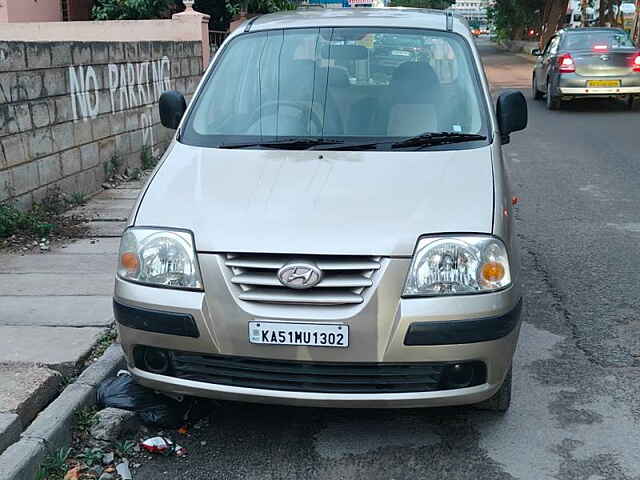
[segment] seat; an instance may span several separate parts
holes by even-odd
[[[327,93],[326,106],[324,114],[324,128],[323,132],[325,136],[340,135],[344,134],[344,129],[345,121],[348,117],[348,106],[351,100],[350,83],[348,73],[346,69],[339,67],[327,67],[327,73],[326,82],[328,86]]]
[[[438,118],[439,106],[442,93],[439,78],[431,66],[423,62],[405,62],[394,70],[389,87],[389,101],[387,117],[387,135],[392,137],[403,136],[410,136],[430,131],[438,131],[442,129]]]

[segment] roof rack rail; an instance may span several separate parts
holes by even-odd
[[[446,30],[450,32],[453,31],[453,12],[449,10],[446,10]]]
[[[257,19],[261,15],[258,15],[250,19],[245,27],[244,31],[245,33],[250,31],[253,24]]]

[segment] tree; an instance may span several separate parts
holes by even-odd
[[[632,37],[635,43],[638,44],[640,43],[640,0],[636,0],[635,4],[636,8],[632,31]]]
[[[543,25],[542,32],[540,38],[540,45],[542,49],[555,33],[558,28],[562,23],[567,11],[569,0],[546,0],[549,4],[549,15]]]
[[[165,18],[171,13],[171,9],[174,5],[174,0],[97,0],[91,12],[92,16],[95,20],[135,20]]]
[[[544,0],[497,0],[489,7],[487,12],[490,23],[494,25],[498,37],[502,39],[509,39],[518,40],[526,38],[527,32],[531,29],[538,31],[543,27],[541,23],[545,8],[545,4]]]
[[[296,3],[289,0],[195,0],[194,9],[199,12],[206,14],[210,16],[210,21],[209,28],[212,30],[227,30],[231,21],[235,15],[245,10],[249,13],[271,13],[283,10],[291,10],[296,8]],[[175,0],[178,11],[184,10],[184,6],[182,0]]]

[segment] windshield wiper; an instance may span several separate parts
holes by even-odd
[[[425,133],[396,142],[391,145],[391,148],[397,148],[430,146],[455,143],[459,143],[471,141],[479,141],[488,139],[483,135],[463,133],[453,132],[425,132]]]
[[[238,149],[255,147],[272,148],[276,149],[279,148],[293,150],[304,150],[320,146],[332,146],[326,150],[366,150],[377,149],[377,146],[391,143],[391,148],[420,147],[482,140],[486,140],[487,137],[482,135],[451,132],[428,132],[423,134],[405,139],[405,140],[393,142],[387,141],[355,143],[350,143],[340,139],[309,137],[290,137],[269,141],[244,142],[236,143],[220,144],[217,148],[226,149]]]
[[[303,150],[320,145],[337,145],[343,143],[342,140],[326,138],[328,139],[309,137],[292,137],[269,141],[264,141],[222,144],[218,146],[218,148],[227,149],[237,149],[253,147],[275,148],[279,148],[295,150]]]
[[[454,132],[427,132],[420,135],[408,138],[401,141],[393,141],[385,140],[360,143],[350,143],[346,142],[333,147],[327,148],[327,150],[377,150],[377,146],[390,144],[391,148],[420,147],[476,141],[487,140],[486,136],[474,134],[469,134]]]

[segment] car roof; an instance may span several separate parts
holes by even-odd
[[[265,15],[250,20],[250,31],[257,31],[275,29],[313,27],[393,27],[431,29],[447,31],[447,13],[442,10],[395,8],[318,8],[316,9],[302,9]],[[452,18],[451,29],[459,33],[469,32],[464,18],[448,14]],[[237,30],[246,29],[246,24],[242,27]]]
[[[567,34],[576,33],[605,32],[614,32],[619,33],[625,31],[619,28],[603,27],[582,27],[580,28],[574,28],[561,30],[561,33]]]

